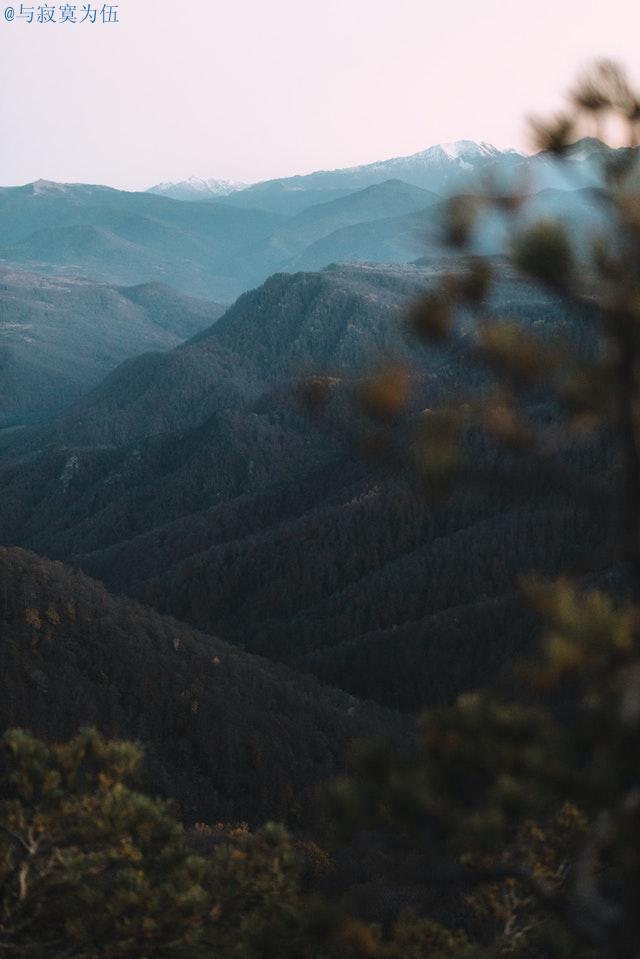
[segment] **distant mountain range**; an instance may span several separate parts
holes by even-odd
[[[0,189],[0,362],[3,375],[0,390],[0,415],[4,423],[52,412],[74,401],[124,359],[149,350],[170,348],[211,323],[222,311],[221,302],[228,303],[276,273],[320,270],[333,263],[402,263],[451,255],[442,245],[448,190],[474,187],[485,177],[541,185],[521,214],[522,223],[540,217],[562,217],[586,252],[595,233],[607,227],[605,211],[594,203],[589,188],[577,189],[579,183],[597,182],[599,162],[610,150],[598,141],[584,140],[574,146],[571,176],[546,155],[531,157],[468,141],[434,147],[413,156],[353,168],[264,183],[214,199],[184,202],[154,193],[130,193],[105,187],[40,181],[22,187]],[[483,217],[475,236],[475,250],[491,256],[503,253],[509,241],[503,220],[496,215]]]
[[[191,295],[229,301],[245,288],[237,275],[237,265],[246,249],[268,237],[282,221],[282,217],[262,211],[223,206],[217,202],[184,203],[150,193],[133,193],[97,186],[40,181],[22,187],[0,189],[0,264],[17,266],[36,272],[86,277],[116,285],[133,285],[149,282],[163,282]]]
[[[446,195],[467,187],[472,177],[484,171],[512,168],[526,162],[527,158],[515,151],[501,151],[488,144],[477,144],[471,141],[461,141],[453,144],[437,145],[410,156],[389,159],[351,168],[315,172],[309,174],[261,182],[229,195],[225,200],[228,204],[262,209],[292,215],[311,203],[321,202],[323,194],[327,200],[392,179],[425,189],[440,195]]]
[[[120,286],[161,281],[191,295],[227,301],[264,281],[274,270],[288,270],[290,260],[324,239],[328,252],[322,266],[350,252],[338,243],[333,257],[330,236],[351,226],[400,216],[433,206],[439,196],[395,179],[352,192],[336,200],[322,193],[323,203],[313,204],[293,216],[207,201],[185,203],[152,194],[129,193],[102,187],[37,182],[24,187],[0,190],[0,264],[37,272],[70,276],[82,276]],[[391,252],[390,259],[412,259],[423,251],[417,241],[410,250],[398,243],[398,253]],[[377,259],[378,249],[359,249],[356,257]],[[396,226],[391,223],[382,230],[390,234],[390,251]]]
[[[185,181],[164,183],[151,187],[148,191],[185,200],[198,200],[208,196],[212,197],[231,196],[230,202],[235,205],[250,206],[290,214],[298,212],[311,201],[337,197],[394,178],[438,193],[447,192],[459,182],[460,177],[496,162],[521,162],[526,157],[514,150],[501,151],[490,144],[470,141],[459,142],[437,145],[410,156],[393,158],[360,166],[263,181],[251,185],[233,184],[229,181],[192,177]]]
[[[0,189],[0,264],[39,273],[85,277],[115,285],[134,285],[151,282],[165,282],[186,294],[230,303],[241,293],[262,283],[271,273],[321,269],[333,262],[409,262],[423,255],[443,255],[441,223],[447,195],[489,184],[500,190],[521,189],[535,197],[530,213],[564,217],[582,239],[602,223],[602,214],[586,192],[602,177],[601,162],[611,151],[597,140],[582,140],[574,146],[569,170],[544,153],[532,157],[466,141],[431,148],[415,155],[348,169],[269,181],[205,200],[200,197],[187,203],[151,192],[132,193],[96,186],[39,181],[22,187]],[[477,248],[486,253],[503,253],[507,236],[495,218],[483,222]]]
[[[549,188],[566,189],[589,185],[599,178],[599,159],[611,149],[596,138],[583,138],[569,150],[573,161],[572,175],[579,174],[576,182],[567,179],[564,169],[548,154],[527,155],[513,149],[501,150],[491,144],[466,140],[434,145],[413,155],[393,158],[353,167],[267,180],[231,191],[219,190],[217,196],[225,195],[225,202],[235,206],[249,207],[292,215],[312,204],[338,198],[354,191],[389,180],[400,180],[443,196],[468,190],[471,184],[477,183],[479,176],[492,178],[500,185],[511,188],[525,184],[530,193]],[[196,181],[163,185],[163,192],[177,191],[169,194],[181,199],[198,199],[202,197],[203,183],[220,181]]]

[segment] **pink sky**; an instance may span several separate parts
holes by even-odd
[[[128,189],[144,188],[158,181],[182,179],[192,174],[249,181],[362,163],[421,150],[436,142],[465,138],[487,140],[499,146],[526,147],[524,116],[554,109],[576,72],[596,56],[613,56],[633,68],[638,62],[640,0],[299,0],[119,0],[119,25],[7,23],[3,17],[6,0],[0,0],[0,185],[19,184],[39,178],[104,183]]]

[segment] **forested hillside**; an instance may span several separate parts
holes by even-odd
[[[317,274],[278,275],[242,298],[212,327],[173,352],[127,362],[76,407],[42,431],[30,431],[6,450],[1,471],[2,538],[76,565],[114,589],[262,655],[285,662],[389,706],[412,710],[428,699],[446,701],[479,681],[499,681],[534,631],[532,623],[513,614],[519,575],[538,567],[598,570],[597,549],[607,535],[600,512],[577,501],[569,505],[541,487],[500,502],[465,490],[443,504],[425,502],[412,480],[362,462],[346,427],[352,415],[352,384],[384,356],[410,361],[418,388],[415,413],[437,408],[485,382],[465,362],[466,331],[463,323],[460,342],[443,351],[415,347],[403,318],[419,291],[443,277],[451,262],[412,267],[334,267]],[[588,334],[569,309],[557,306],[498,262],[498,281],[488,303],[492,317],[516,316],[543,338],[567,336],[588,345]],[[308,419],[296,395],[297,385],[314,373],[322,373],[333,386],[332,411],[327,421]],[[575,470],[597,477],[609,468],[610,452],[602,445],[575,449]],[[501,453],[468,436],[478,467],[490,474],[501,466]]]
[[[94,387],[123,360],[151,350],[165,350],[175,346],[214,322],[225,311],[216,303],[183,295],[160,282],[131,287],[116,287],[78,278],[57,278],[0,267],[0,423],[19,422],[27,415],[49,416],[67,406]]]
[[[58,564],[19,549],[0,548],[0,672],[4,694],[0,700],[1,728],[24,727],[39,735],[60,740],[73,734],[81,726],[95,726],[107,735],[133,738],[146,745],[146,780],[152,790],[177,799],[186,820],[248,819],[257,822],[274,816],[295,821],[308,813],[313,784],[341,768],[351,739],[386,728],[385,717],[345,694],[332,691],[128,600],[111,597],[101,585]]]
[[[215,5],[199,0],[167,18],[108,4],[4,8],[7,48],[4,179],[24,186],[0,187],[0,957],[23,959],[640,959],[640,93],[620,63],[604,59],[577,77],[561,106],[550,90],[597,40],[627,55],[636,38],[624,1],[597,15],[576,1],[545,16],[503,5],[352,4]],[[414,151],[426,135],[443,141],[405,156],[331,169],[317,167],[384,154],[392,142]],[[529,120],[526,144],[513,123],[525,97],[543,113]],[[530,152],[455,137],[463,126]],[[123,188],[34,178],[42,176],[117,181]],[[245,181],[184,177],[203,168]]]

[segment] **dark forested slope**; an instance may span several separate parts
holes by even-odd
[[[19,725],[45,737],[65,738],[82,725],[94,725],[106,734],[138,739],[145,745],[150,787],[178,799],[186,818],[294,818],[305,810],[312,784],[341,768],[350,739],[382,728],[383,717],[347,695],[326,689],[285,669],[250,655],[126,599],[112,598],[99,583],[24,550],[0,548],[0,672],[3,692],[0,701],[0,729]]]
[[[335,419],[323,428],[303,415],[291,387],[315,370],[331,374],[336,385],[337,416],[347,417],[349,406],[341,380],[362,374],[383,355],[411,360],[418,388],[418,410],[463,398],[466,389],[480,384],[456,348],[436,353],[408,342],[403,317],[415,294],[452,264],[438,263],[414,268],[336,267],[318,274],[278,275],[240,299],[217,324],[180,348],[161,358],[143,357],[120,368],[90,396],[45,432],[33,431],[5,454],[0,472],[1,538],[77,565],[115,589],[269,657],[285,661],[390,705],[414,708],[427,699],[451,697],[517,654],[521,628],[509,620],[508,610],[520,573],[577,562],[606,536],[598,515],[549,496],[544,488],[508,502],[461,494],[443,503],[425,504],[410,483],[358,461]],[[540,333],[587,335],[566,311],[504,270],[489,303],[493,316],[518,315]],[[584,449],[575,466],[593,476],[607,467],[604,449]],[[499,454],[480,445],[474,454],[479,464],[495,469]],[[414,662],[414,680],[399,697],[397,676],[404,676]],[[466,618],[476,624],[465,636],[457,625]],[[469,654],[470,634],[478,637],[473,656]]]

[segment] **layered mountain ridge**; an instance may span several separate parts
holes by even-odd
[[[0,538],[75,565],[110,586],[206,631],[393,707],[415,708],[422,702],[448,698],[478,682],[479,669],[496,678],[533,635],[530,625],[510,619],[518,577],[544,554],[547,567],[554,562],[554,543],[564,544],[556,561],[574,561],[602,535],[597,518],[553,499],[503,506],[463,496],[437,512],[423,502],[409,483],[363,464],[340,433],[339,420],[323,430],[309,421],[294,398],[295,383],[313,372],[327,372],[338,385],[366,372],[382,355],[411,362],[420,387],[419,406],[436,408],[476,383],[456,351],[432,352],[408,342],[402,317],[417,294],[453,266],[450,262],[420,266],[336,266],[319,273],[279,274],[243,297],[212,327],[170,353],[133,359],[45,430],[25,432],[5,453],[0,471],[0,496],[4,504]],[[492,315],[515,314],[538,330],[579,332],[567,312],[502,267],[490,303]],[[483,638],[492,622],[491,651]],[[405,682],[411,661],[415,666],[412,683]],[[605,466],[596,461],[588,465],[593,474]]]
[[[184,202],[156,192],[138,193],[81,184],[59,184],[43,181],[21,187],[0,189],[0,265],[53,275],[81,276],[121,286],[160,280],[187,294],[229,303],[241,293],[256,286],[274,272],[319,269],[338,261],[411,262],[427,247],[433,254],[441,245],[441,222],[447,196],[490,187],[502,191],[526,189],[530,194],[547,194],[545,214],[564,215],[574,193],[601,183],[601,160],[616,153],[598,141],[582,140],[571,149],[571,173],[546,153],[528,156],[466,141],[434,147],[416,154],[343,170],[325,171],[263,182],[220,196]],[[482,252],[502,253],[506,240],[488,229]]]

